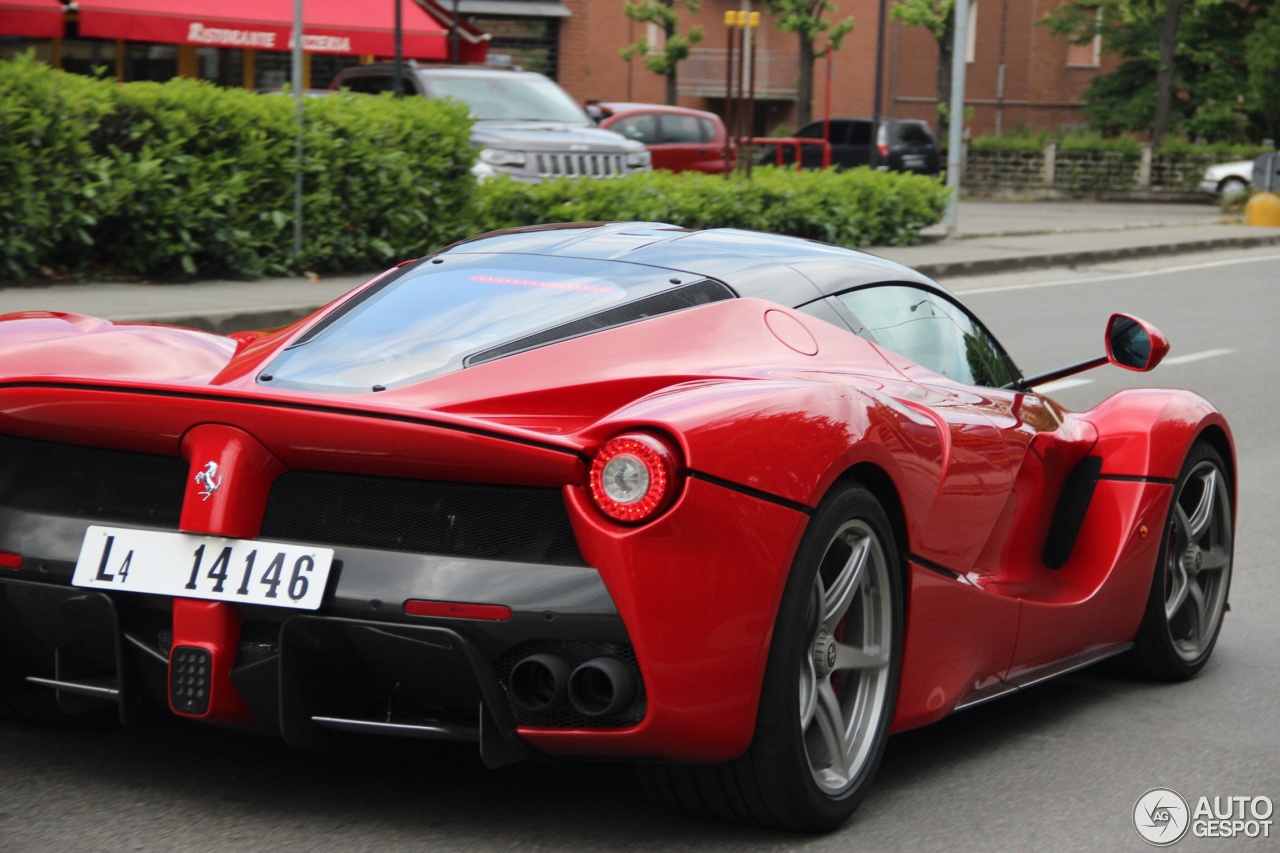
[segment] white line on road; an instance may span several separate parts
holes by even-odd
[[[1236,351],[1232,349],[1213,349],[1164,359],[1161,363],[1165,365],[1170,365],[1183,364],[1220,356],[1227,355]]]
[[[1073,285],[1143,277],[1208,269],[1240,264],[1280,260],[1280,255],[1268,255],[1258,257],[1242,258],[1165,267],[1129,273],[1118,273],[1018,284],[1000,285],[967,289],[951,286],[953,292],[964,295],[983,294],[1010,291],[1042,289]]]

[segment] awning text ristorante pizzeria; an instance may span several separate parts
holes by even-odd
[[[215,46],[277,50],[276,32],[207,27],[200,23],[190,23],[188,31],[187,40],[194,43]],[[303,34],[303,50],[310,52],[322,52],[351,53],[350,38],[342,36]],[[294,40],[290,37],[287,49],[292,49]]]

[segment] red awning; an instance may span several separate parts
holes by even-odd
[[[0,0],[0,36],[19,36],[35,38],[62,38],[64,34],[64,8],[60,0]]]
[[[84,37],[279,51],[292,50],[293,0],[93,0],[79,0],[79,33]],[[369,4],[335,0],[304,0],[303,48],[308,52],[385,56],[394,54],[394,6],[390,3]],[[403,55],[408,58],[444,60],[449,58],[448,26],[429,15],[415,0],[401,0]],[[460,33],[461,61],[483,62],[488,43],[470,27]]]

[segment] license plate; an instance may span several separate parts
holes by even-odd
[[[904,155],[903,160],[904,168],[909,169],[919,169],[925,166],[926,157],[923,155]]]
[[[77,586],[211,600],[312,610],[320,607],[332,562],[333,549],[188,534],[96,526],[87,529],[71,583]]]

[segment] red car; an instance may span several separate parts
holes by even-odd
[[[610,102],[591,104],[588,110],[600,116],[599,125],[645,145],[651,154],[653,168],[675,172],[690,171],[719,174],[726,170],[725,150],[727,133],[722,120],[713,113],[680,107],[649,104]],[[736,145],[730,144],[728,168],[732,168],[737,156]]]
[[[1085,413],[1067,411],[1034,386],[1105,363],[1150,371],[1169,349],[1158,330],[1124,314],[1110,318],[1103,357],[1027,378],[977,318],[929,278],[869,255],[793,238],[729,230],[694,232],[650,222],[520,229],[481,236],[390,270],[306,319],[276,332],[220,335],[49,312],[0,317],[0,714],[61,721],[104,711],[130,725],[164,714],[279,735],[300,747],[358,749],[369,735],[471,740],[491,767],[524,758],[635,759],[654,799],[693,814],[807,831],[836,827],[864,798],[890,735],[1114,655],[1147,677],[1191,678],[1210,658],[1226,608],[1232,566],[1236,470],[1231,433],[1221,413],[1190,391],[1143,388],[1119,392]]]

